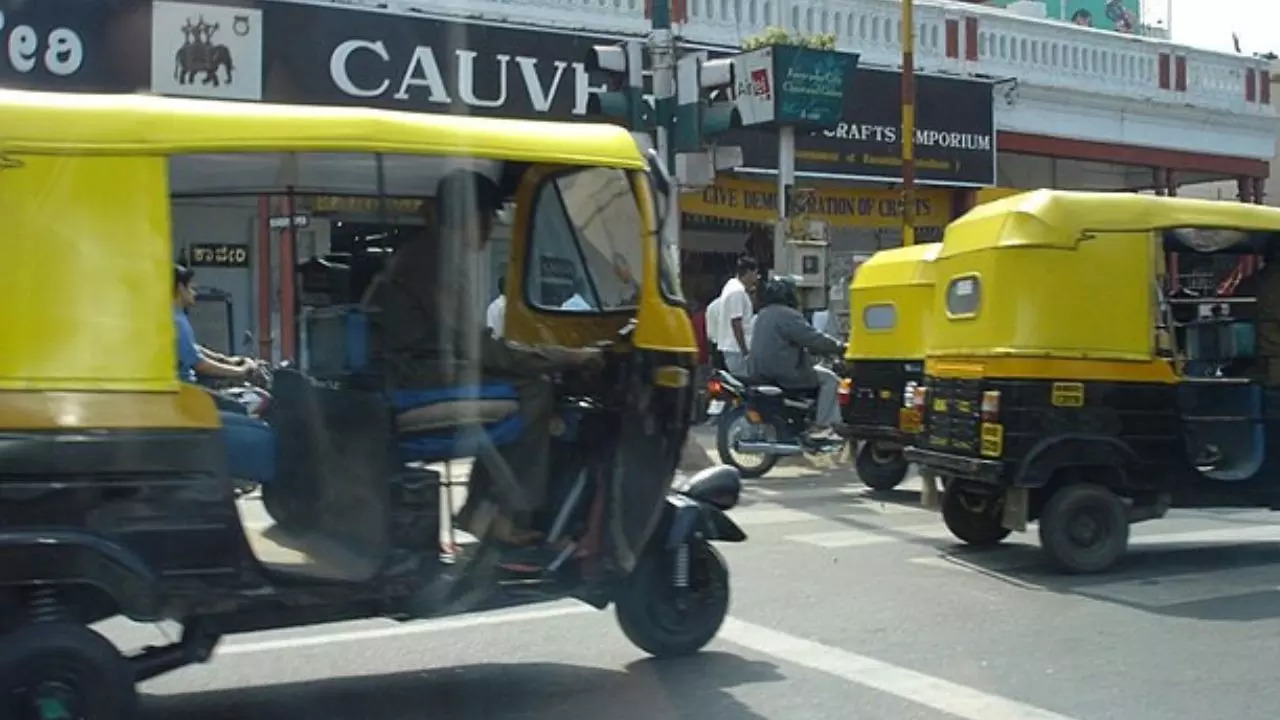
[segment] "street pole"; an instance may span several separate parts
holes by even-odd
[[[787,240],[787,232],[790,222],[788,201],[795,183],[795,128],[791,125],[784,125],[778,128],[778,156],[777,197],[778,221],[775,227],[773,269],[779,275],[789,273],[790,260],[788,256],[789,246]]]
[[[656,121],[656,144],[658,153],[673,174],[673,186],[667,200],[666,216],[667,230],[679,241],[681,231],[680,196],[680,179],[674,152],[674,136],[676,81],[676,51],[672,26],[671,0],[651,0],[651,31],[649,43]]]
[[[916,172],[914,152],[915,121],[914,34],[913,0],[902,0],[902,31],[901,35],[902,55],[901,90],[902,139],[902,242],[905,247],[916,243],[915,223],[915,188]]]

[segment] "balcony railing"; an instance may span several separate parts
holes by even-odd
[[[916,64],[921,70],[1013,78],[1029,85],[1173,104],[1235,114],[1276,115],[1271,101],[1269,63],[1262,59],[1190,48],[1159,39],[1134,36],[1022,16],[992,8],[936,0],[917,3]],[[899,0],[688,0],[689,19],[679,33],[690,42],[732,46],[774,24],[805,33],[835,33],[840,49],[858,51],[868,65],[898,66],[901,61]],[[426,13],[546,26],[552,28],[639,35],[648,31],[644,0],[293,0],[312,3],[375,7],[411,14]]]

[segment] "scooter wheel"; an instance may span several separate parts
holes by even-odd
[[[641,650],[659,658],[689,655],[701,650],[715,637],[728,614],[730,596],[728,568],[722,555],[706,541],[689,542],[689,586],[682,596],[672,584],[673,555],[670,551],[650,552],[643,557],[627,581],[615,604],[616,616],[620,627],[628,639]]]

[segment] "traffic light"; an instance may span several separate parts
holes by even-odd
[[[675,148],[679,152],[697,152],[703,149],[708,139],[734,128],[741,127],[741,117],[733,97],[733,88],[735,81],[734,62],[732,58],[708,59],[706,52],[696,52],[681,57],[677,62],[677,111]]]
[[[607,87],[604,91],[592,93],[587,102],[587,115],[603,118],[634,131],[643,130],[652,122],[653,111],[644,96],[641,44],[634,42],[625,42],[614,45],[593,46],[589,52],[585,64],[588,72],[602,77]]]

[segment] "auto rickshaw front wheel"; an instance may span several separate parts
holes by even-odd
[[[133,720],[138,702],[133,668],[108,640],[85,626],[61,621],[24,623],[0,637],[0,717],[26,720]]]
[[[859,478],[868,488],[880,492],[886,492],[895,488],[904,480],[908,469],[908,463],[901,448],[890,446],[874,441],[866,441],[861,444],[855,459],[855,470]]]
[[[953,480],[946,483],[942,495],[941,510],[946,527],[957,538],[969,545],[980,547],[994,546],[1006,538],[1011,531],[1002,525],[1002,503],[999,496],[974,492],[965,488],[962,482]]]
[[[1110,568],[1126,552],[1129,535],[1128,509],[1120,497],[1106,487],[1091,483],[1073,483],[1059,487],[1045,504],[1039,519],[1039,532],[1042,548],[1053,565],[1069,573],[1078,574],[1101,572]]]
[[[715,637],[728,613],[729,601],[728,568],[723,556],[705,540],[693,540],[688,545],[688,588],[677,588],[674,582],[677,560],[675,552],[667,550],[646,553],[639,561],[615,604],[615,612],[620,628],[633,645],[656,657],[672,657],[692,654],[700,650]]]

